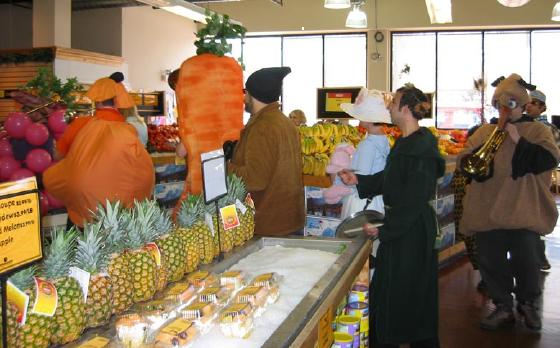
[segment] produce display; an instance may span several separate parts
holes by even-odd
[[[82,89],[75,78],[69,79],[64,83],[45,68],[40,68],[36,77],[31,80],[20,90],[11,92],[9,96],[21,105],[21,112],[11,112],[0,126],[0,182],[19,180],[28,177],[37,176],[39,187],[42,188],[41,174],[54,163],[54,140],[59,138],[67,127],[66,116],[67,110],[72,110],[76,96]],[[45,214],[51,209],[57,209],[63,207],[62,203],[43,190],[41,195],[41,214]]]
[[[168,212],[160,208],[154,200],[138,201],[129,209],[123,208],[118,201],[114,203],[106,202],[105,207],[100,205],[94,222],[85,225],[83,230],[57,228],[51,231],[50,242],[45,248],[47,257],[38,268],[32,267],[21,271],[9,278],[12,283],[30,296],[27,320],[23,325],[13,323],[12,304],[10,308],[9,324],[11,347],[46,347],[63,344],[77,340],[86,328],[96,327],[107,324],[112,314],[117,314],[117,333],[122,342],[139,342],[147,329],[157,329],[173,316],[174,311],[197,300],[199,292],[211,286],[219,286],[221,276],[205,272],[195,272],[201,255],[207,256],[210,263],[220,251],[216,233],[211,232],[200,234],[201,230],[215,229],[214,225],[206,225],[205,214],[216,214],[215,210],[205,207],[202,196],[190,196],[188,204],[184,204],[181,214],[187,224],[173,227]],[[37,281],[56,289],[58,300],[52,316],[34,313],[34,300]],[[244,242],[253,235],[254,219],[254,209],[240,205],[237,212],[241,225],[231,233],[231,241]],[[201,313],[207,313],[207,308],[220,308],[225,305],[224,294],[231,298],[233,292],[227,288],[220,288],[213,293],[205,293],[208,306],[201,305]],[[245,201],[247,193],[243,183],[238,177],[229,177],[230,197],[225,197],[220,204],[236,200]],[[88,273],[86,283],[79,275],[71,266]],[[130,311],[137,311],[142,317],[130,316]],[[202,249],[211,251],[207,254],[198,252]],[[222,223],[214,216],[214,223]],[[231,273],[222,279],[231,279]],[[188,273],[186,281],[180,281]],[[152,300],[157,293],[158,300]],[[83,293],[87,286],[87,296]],[[169,283],[178,281],[168,287]]]
[[[451,155],[455,155],[463,151],[467,138],[467,130],[443,130],[432,127],[427,127],[438,140],[438,146],[441,156]],[[387,136],[391,147],[392,147],[397,139],[401,136],[401,132],[397,126],[389,125],[384,125],[383,130]]]
[[[167,125],[157,125],[150,124],[148,127],[148,142],[147,147],[149,152],[174,152],[177,145],[180,141],[179,134],[179,128],[177,124]]]
[[[303,160],[303,174],[307,175],[322,176],[326,175],[326,167],[329,161],[330,156],[334,151],[335,147],[340,143],[349,143],[356,147],[363,137],[359,132],[357,128],[352,126],[342,124],[322,123],[318,123],[310,127],[304,126],[299,127]]]

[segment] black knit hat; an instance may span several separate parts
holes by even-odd
[[[257,71],[250,75],[245,84],[247,90],[251,96],[260,101],[267,104],[278,101],[282,91],[283,78],[291,72],[291,68],[287,67],[271,67],[269,68],[264,68]]]
[[[123,81],[124,79],[124,74],[121,72],[114,72],[108,77],[113,80],[117,83],[119,83]]]

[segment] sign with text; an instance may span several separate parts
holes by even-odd
[[[0,275],[42,259],[42,250],[40,225],[39,196],[36,179],[34,177],[12,182],[0,183]]]

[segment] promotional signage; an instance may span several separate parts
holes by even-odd
[[[0,184],[0,274],[3,274],[39,260],[42,258],[42,249],[40,227],[39,194],[37,188],[37,183],[34,177],[12,182],[8,182]]]

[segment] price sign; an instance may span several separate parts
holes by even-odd
[[[42,252],[39,203],[39,194],[37,188],[37,183],[34,177],[17,181],[4,183],[0,184],[0,274],[4,274],[8,272],[24,266],[41,259],[43,255]]]

